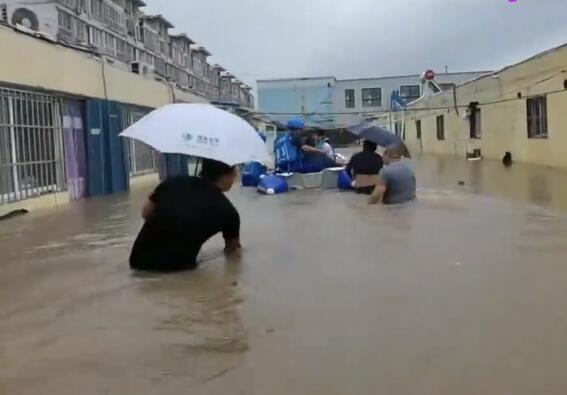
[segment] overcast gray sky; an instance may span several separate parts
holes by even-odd
[[[339,78],[354,78],[419,73],[429,67],[441,72],[446,64],[450,71],[482,70],[499,68],[560,44],[567,43],[567,0],[518,0],[514,5],[505,0],[146,0],[148,12],[161,13],[176,26],[175,31],[184,32],[214,53],[213,61],[219,63],[246,82],[253,85],[256,79],[334,75]]]

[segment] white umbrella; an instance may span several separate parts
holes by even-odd
[[[253,127],[245,121],[239,117],[208,104],[169,104],[153,111],[123,131],[120,135],[140,141],[152,147],[162,153],[181,154],[217,160],[232,166],[238,164],[254,161],[265,162],[269,160],[269,156],[266,145]]]

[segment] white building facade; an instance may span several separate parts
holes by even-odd
[[[420,75],[414,75],[357,79],[339,80],[332,76],[321,77],[262,80],[257,81],[258,91],[258,105],[259,111],[282,123],[295,116],[302,116],[309,126],[326,129],[347,127],[361,122],[367,119],[386,116],[390,110],[392,93],[397,92],[405,103],[409,103],[423,96],[426,91],[426,86]],[[475,72],[453,73],[440,74],[435,77],[437,91],[429,92],[434,94],[450,90],[456,85],[488,73],[487,71]]]
[[[382,114],[391,110],[391,93],[397,91],[402,99],[408,103],[420,98],[424,92],[424,85],[420,75],[401,76],[341,80],[337,80],[333,95],[333,111],[335,115],[335,121],[338,126],[347,126],[361,122],[366,118]],[[435,80],[443,91],[448,91],[453,89],[455,85],[468,81],[488,73],[484,71],[479,72],[470,72],[437,74]]]

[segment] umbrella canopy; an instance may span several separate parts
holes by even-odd
[[[249,124],[237,116],[208,104],[183,104],[166,105],[153,111],[123,131],[120,135],[140,141],[162,153],[177,154],[182,154],[221,161],[231,166],[252,161],[265,162],[269,160],[269,155],[265,144],[255,129]]]
[[[370,123],[363,123],[346,129],[350,132],[361,138],[371,141],[375,143],[379,146],[386,147],[390,145],[403,143],[400,137],[392,133],[386,129],[377,125]]]

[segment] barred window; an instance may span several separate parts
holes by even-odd
[[[547,104],[547,98],[543,96],[536,97],[527,99],[527,111],[528,133],[528,138],[547,138],[548,136]]]
[[[66,190],[61,122],[59,101],[54,96],[5,88],[0,88],[0,204],[7,203],[49,193]]]
[[[382,106],[382,92],[381,88],[366,88],[362,90],[362,101],[363,107],[378,107]]]
[[[419,98],[421,94],[420,91],[420,86],[418,85],[410,85],[408,86],[401,86],[400,89],[400,96],[407,101],[413,101]]]
[[[348,108],[355,108],[355,90],[353,89],[346,89],[345,92],[345,107]]]
[[[128,139],[125,147],[128,160],[130,177],[135,177],[150,173],[157,172],[158,167],[157,152],[150,147],[142,143],[132,139]],[[122,114],[123,126],[128,127],[140,119],[145,115],[145,111],[132,108],[124,108]]]

